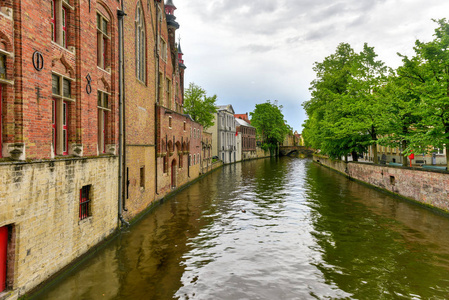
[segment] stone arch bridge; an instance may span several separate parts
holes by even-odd
[[[303,146],[280,146],[279,149],[279,155],[282,156],[309,156],[311,157],[313,155],[314,151],[313,149]]]

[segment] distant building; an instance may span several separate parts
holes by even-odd
[[[251,123],[248,116],[248,113],[244,114],[234,114],[234,116],[236,119],[240,119],[250,124]]]
[[[202,174],[206,173],[211,170],[212,170],[212,136],[213,136],[211,132],[207,132],[203,130],[202,135],[202,139],[201,143],[202,145],[201,166],[201,172]]]
[[[217,156],[225,164],[234,163],[236,160],[236,124],[234,116],[234,111],[232,105],[227,105],[217,106],[217,112],[214,118],[214,124],[209,130],[213,135],[213,139],[212,148],[213,156]]]
[[[250,159],[257,158],[256,147],[256,129],[244,120],[239,118],[235,118],[237,126],[236,130],[241,136],[241,160],[246,160]]]

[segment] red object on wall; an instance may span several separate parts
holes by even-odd
[[[6,277],[7,257],[7,250],[8,232],[8,228],[6,227],[0,227],[0,292],[4,291],[6,287]]]

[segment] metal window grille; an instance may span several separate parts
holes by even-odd
[[[80,191],[80,195],[79,214],[79,219],[82,220],[90,216],[90,195],[89,197],[91,185],[86,185],[88,186],[83,186]]]

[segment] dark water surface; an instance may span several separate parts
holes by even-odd
[[[41,299],[300,299],[449,299],[449,219],[349,180],[308,160],[296,159],[252,161],[225,167],[204,178],[167,201],[84,264],[74,273],[41,295]]]

